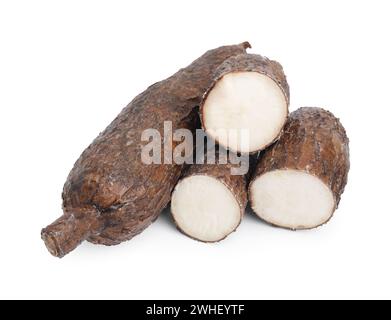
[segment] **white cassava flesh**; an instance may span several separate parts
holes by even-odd
[[[252,208],[259,217],[271,224],[290,229],[310,229],[323,224],[331,218],[335,208],[335,200],[332,192],[325,183],[315,176],[299,170],[275,170],[266,173],[256,178],[252,183],[250,189]]]
[[[207,133],[225,147],[235,151],[243,151],[252,152],[263,149],[275,140],[279,136],[287,117],[288,108],[285,96],[281,89],[274,80],[267,76],[256,72],[234,72],[225,75],[217,82],[205,101],[203,108],[203,114],[204,126]],[[246,135],[241,135],[242,130],[248,130],[248,150],[246,150]]]
[[[237,200],[230,190],[224,183],[213,177],[202,175],[191,175],[181,180],[176,186],[171,199],[171,209],[173,217],[179,229],[184,233],[192,238],[205,242],[215,242],[223,239],[237,228],[240,223],[242,215],[242,210]]]

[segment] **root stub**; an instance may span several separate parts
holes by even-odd
[[[252,209],[261,218],[274,225],[290,229],[311,229],[326,223],[332,216],[338,204],[346,184],[349,167],[349,158],[348,139],[344,129],[338,119],[329,112],[319,108],[301,108],[291,114],[279,141],[264,152],[257,167],[249,188],[249,197]]]
[[[225,147],[233,151],[244,152],[255,152],[265,148],[278,138],[287,118],[289,101],[289,88],[284,74],[280,64],[258,55],[248,54],[229,58],[219,67],[212,85],[204,97],[201,108],[201,116],[204,129],[214,139]]]
[[[48,226],[41,231],[41,237],[45,244],[48,250],[53,256],[61,258],[77,247],[81,242],[85,240],[90,236],[100,231],[103,226],[99,218],[97,213],[92,211],[77,215],[71,214],[64,215]]]

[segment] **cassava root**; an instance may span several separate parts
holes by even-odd
[[[196,240],[204,242],[217,242],[222,240],[237,229],[243,217],[247,202],[247,174],[233,174],[233,169],[238,166],[232,163],[229,156],[224,164],[220,163],[219,155],[216,151],[216,159],[218,159],[215,164],[192,164],[188,170],[178,183],[173,191],[171,203],[171,211],[173,219],[178,229],[186,235]],[[250,165],[248,157],[243,161],[247,162],[247,169]],[[214,150],[209,150],[208,153],[214,153]]]
[[[249,187],[249,198],[252,209],[259,217],[273,225],[290,229],[311,229],[326,223],[332,216],[338,205],[346,184],[350,165],[349,158],[349,141],[344,128],[338,119],[331,113],[320,108],[307,108],[298,109],[290,115],[281,138],[262,154]]]
[[[203,99],[200,112],[203,129],[220,144],[234,152],[241,152],[252,153],[262,150],[277,140],[287,119],[289,102],[289,87],[281,65],[277,62],[256,54],[244,54],[228,58],[217,70],[214,79]]]
[[[182,128],[194,130],[198,121],[196,107],[200,105],[201,99],[212,79],[213,74],[218,66],[229,57],[244,54],[250,45],[246,42],[238,45],[226,46],[209,51],[191,64],[164,81],[158,82],[136,97],[119,115],[93,142],[82,154],[75,164],[68,177],[63,190],[63,216],[41,231],[41,235],[49,251],[56,257],[62,257],[77,247],[82,241],[87,240],[95,244],[114,245],[130,239],[141,232],[153,222],[170,200],[171,192],[182,172],[183,165],[145,164],[141,162],[140,138],[143,130],[151,128],[163,131],[163,122],[167,120],[172,122],[173,129]]]

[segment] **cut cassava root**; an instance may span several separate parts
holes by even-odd
[[[250,45],[246,42],[238,45],[220,47],[206,53],[186,68],[179,71],[171,77],[153,85],[134,99],[105,130],[93,142],[83,153],[75,164],[66,181],[63,192],[63,216],[52,224],[42,230],[41,235],[48,249],[54,256],[62,257],[77,247],[82,241],[87,240],[97,244],[114,245],[130,239],[142,231],[154,221],[170,199],[171,192],[182,172],[183,165],[169,164],[153,164],[149,165],[142,163],[140,142],[143,130],[153,128],[162,133],[164,121],[171,121],[173,130],[184,128],[194,130],[198,121],[196,108],[200,103],[203,95],[211,81],[216,68],[229,57],[245,53]]]
[[[309,229],[317,227],[327,222],[332,216],[340,200],[341,195],[347,182],[349,167],[349,141],[341,122],[329,112],[319,108],[301,108],[291,114],[284,129],[284,133],[276,143],[265,151],[256,167],[254,176],[249,187],[249,198],[252,209],[262,219],[274,225],[290,229]]]
[[[277,62],[255,54],[242,54],[228,59],[217,69],[215,77],[202,102],[201,109],[201,121],[205,131],[220,144],[234,152],[254,152],[262,150],[275,141],[279,136],[288,116],[289,96],[289,87],[281,65]],[[243,130],[248,130],[246,134]]]
[[[247,202],[246,175],[233,175],[231,170],[234,166],[229,160],[227,164],[214,164],[192,165],[176,186],[173,192],[171,202],[171,212],[175,223],[180,231],[193,239],[205,242],[217,242],[222,240],[237,229],[242,219]]]

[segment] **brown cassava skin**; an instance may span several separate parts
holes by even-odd
[[[83,153],[75,164],[66,181],[63,192],[63,216],[43,230],[41,234],[49,251],[55,256],[62,257],[74,249],[84,240],[103,245],[116,245],[137,235],[152,223],[169,202],[171,192],[182,172],[183,165],[169,164],[158,164],[146,165],[141,162],[141,135],[144,130],[151,128],[159,130],[163,138],[163,121],[171,121],[173,130],[184,128],[194,130],[198,122],[196,108],[200,104],[202,96],[210,83],[217,67],[229,57],[245,53],[250,44],[246,42],[238,45],[220,47],[209,51],[191,64],[167,79],[154,84],[134,99],[104,131],[93,142]],[[174,142],[173,147],[179,144]]]
[[[240,54],[242,55],[233,56],[222,63],[216,71],[212,83],[203,97],[200,109],[200,116],[203,129],[207,132],[207,128],[205,126],[205,120],[203,110],[204,106],[209,94],[213,89],[219,80],[223,78],[226,75],[233,72],[257,72],[267,76],[273,80],[280,88],[285,96],[287,108],[287,114],[288,116],[288,111],[290,99],[290,92],[288,83],[281,64],[276,61],[274,61],[260,55],[254,54]],[[280,138],[278,135],[272,142],[261,149],[250,152],[255,153],[266,148]]]
[[[337,208],[342,194],[346,185],[350,166],[349,153],[349,141],[344,128],[338,119],[330,112],[320,108],[310,107],[303,107],[291,113],[285,127],[282,135],[276,143],[264,151],[256,167],[249,189],[249,193],[250,205],[252,202],[251,185],[257,178],[266,173],[275,170],[282,170],[287,169],[303,171],[319,178],[333,193],[335,205],[333,212]]]
[[[229,160],[229,155],[226,163],[222,164],[194,164],[190,166],[181,179],[181,181],[190,177],[197,175],[202,175],[214,178],[216,179],[227,187],[235,198],[239,206],[240,210],[241,218],[234,231],[235,231],[240,224],[241,220],[243,217],[248,200],[247,195],[247,182],[249,177],[248,174],[240,175],[231,175],[231,169],[236,167],[239,165],[232,164]],[[191,236],[181,229],[179,225],[175,220],[174,214],[172,213],[173,220],[179,231],[197,241],[206,242]],[[224,237],[216,241],[208,241],[211,242],[218,242],[224,240],[229,234]],[[250,169],[253,162],[251,157],[249,163]],[[218,159],[218,154],[216,151],[216,159]]]

